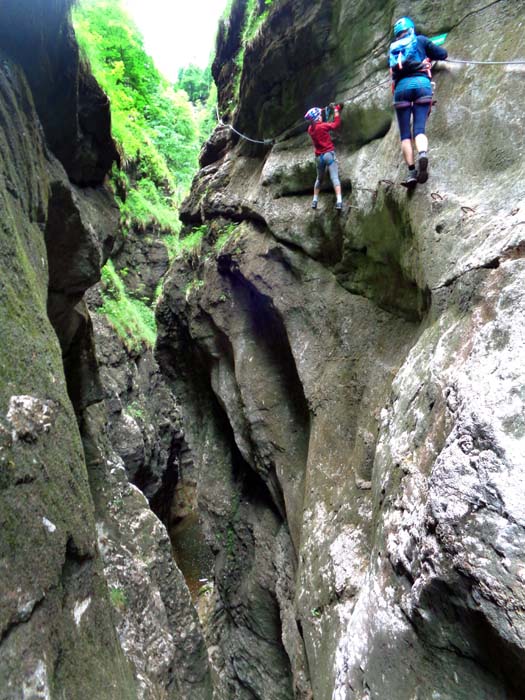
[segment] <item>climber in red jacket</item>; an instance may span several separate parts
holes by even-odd
[[[330,131],[337,129],[341,122],[340,115],[341,105],[333,105],[334,115],[334,122],[322,121],[322,109],[317,107],[310,108],[305,115],[305,119],[311,122],[308,128],[308,132],[313,142],[316,159],[317,177],[314,186],[314,194],[311,206],[313,209],[317,209],[318,203],[318,199],[322,181],[327,168],[336,194],[336,210],[342,211],[342,197],[341,188],[336,157],[333,143],[331,138]]]

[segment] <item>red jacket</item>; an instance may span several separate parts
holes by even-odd
[[[311,124],[308,128],[308,132],[313,142],[316,157],[317,156],[334,150],[334,146],[330,135],[330,131],[338,128],[341,122],[340,116],[338,114],[332,122],[323,122]]]

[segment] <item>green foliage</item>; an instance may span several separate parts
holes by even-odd
[[[177,259],[194,255],[199,255],[201,250],[202,242],[208,231],[207,225],[203,225],[193,228],[189,234],[182,238],[177,234],[171,234],[164,237],[163,241],[166,246],[170,263]]]
[[[122,589],[118,587],[113,586],[109,588],[109,593],[111,602],[115,608],[121,611],[127,607],[127,598],[125,593]]]
[[[89,60],[94,74],[110,98],[111,102],[113,133],[128,158],[135,158],[142,145],[142,129],[145,125],[144,112],[149,106],[152,94],[156,96],[161,88],[161,78],[154,66],[151,58],[145,53],[141,37],[130,19],[121,7],[120,0],[84,0],[76,8],[73,15],[76,33],[81,48]]]
[[[133,182],[125,188],[131,192],[127,202],[120,200],[125,226],[136,224],[141,227],[154,223],[169,231],[177,231],[177,206],[187,192],[197,168],[202,132],[198,115],[185,90],[175,89],[156,69],[152,60],[145,51],[141,35],[123,8],[120,0],[82,0],[76,8],[73,15],[76,34],[83,53],[89,61],[96,78],[111,99],[112,131],[121,151],[123,166],[133,172]],[[121,182],[115,184],[118,193]]]
[[[171,234],[163,237],[163,242],[167,248],[168,256],[170,265],[176,257],[178,252],[179,246],[179,238],[178,234]],[[162,290],[159,290],[159,297],[162,292]]]
[[[238,235],[239,231],[237,222],[229,224],[221,230],[217,239],[214,245],[214,249],[218,255],[222,250],[228,241],[237,234]]]
[[[140,420],[144,420],[144,411],[142,405],[138,401],[134,401],[125,408],[126,412],[132,417]]]
[[[232,498],[230,508],[229,524],[226,530],[226,539],[225,544],[227,553],[229,558],[233,557],[235,548],[236,537],[235,530],[235,523],[239,520],[240,500],[240,494],[237,492],[232,495]]]
[[[154,300],[153,305],[156,306],[163,292],[164,282],[164,278],[161,278],[158,283],[155,290],[154,295]]]
[[[123,226],[127,228],[133,225],[140,228],[144,229],[149,225],[157,224],[163,231],[178,234],[181,226],[173,197],[169,198],[165,197],[150,178],[143,178],[137,182],[135,187],[128,194],[125,202],[121,200],[120,207]]]
[[[165,159],[168,169],[173,173],[180,184],[179,191],[185,194],[198,167],[198,159],[201,143],[199,136],[199,125],[195,108],[190,102],[186,92],[168,87],[163,95],[156,100],[155,110],[152,114],[154,118],[153,140],[156,146]]]
[[[77,37],[96,77],[111,100],[112,124],[113,133],[123,152],[125,162],[138,161],[139,175],[151,179],[157,187],[172,193],[175,188],[181,197],[185,194],[197,169],[202,132],[200,113],[191,102],[207,103],[212,82],[210,66],[203,70],[191,65],[180,72],[178,84],[174,87],[157,71],[152,60],[145,51],[141,35],[122,7],[121,0],[82,0],[73,14]]]
[[[247,0],[244,19],[244,23],[241,34],[241,46],[235,58],[236,72],[233,78],[233,92],[236,100],[238,100],[246,46],[251,42],[268,17],[269,10],[273,3],[273,0],[265,0],[264,5],[265,9],[261,11],[260,0]],[[231,3],[229,3],[226,10],[231,9]]]
[[[204,238],[208,231],[206,224],[193,228],[190,234],[179,240],[179,251],[178,256],[191,254],[200,253],[203,238]]]
[[[239,97],[240,85],[244,61],[245,49],[244,43],[240,49],[235,58],[234,62],[236,67],[236,71],[235,75],[233,79],[233,91],[236,101]]]
[[[156,338],[156,324],[153,310],[144,302],[130,296],[123,281],[117,273],[111,260],[109,260],[102,270],[102,295],[103,303],[98,312],[104,314],[126,346],[131,350],[139,350],[143,344],[153,348]]]
[[[222,20],[228,20],[229,16],[230,16],[231,10],[233,4],[233,0],[227,0],[227,2],[224,10],[222,14]]]
[[[257,31],[267,18],[268,14],[268,9],[264,10],[261,14],[258,0],[248,0],[246,7],[245,21],[242,33],[242,43],[245,45],[251,41],[257,32]],[[264,1],[266,6],[271,6],[271,0],[268,2]]]
[[[229,526],[226,533],[226,550],[229,558],[233,557],[235,548],[235,532],[233,527]]]
[[[207,228],[201,226],[182,239],[178,238],[181,226],[178,216],[178,209],[197,169],[200,146],[215,127],[216,88],[212,83],[210,66],[204,70],[192,65],[180,70],[178,83],[173,87],[158,71],[145,51],[142,37],[123,7],[122,0],[81,0],[76,5],[73,15],[75,29],[82,53],[111,102],[112,132],[121,153],[123,170],[114,167],[111,180],[121,212],[121,224],[124,234],[131,228],[137,230],[160,229],[171,261],[176,257],[198,253]],[[110,260],[102,270],[102,306],[98,310],[106,316],[129,349],[137,349],[144,344],[152,347],[156,338],[155,314],[145,298],[135,298],[127,289],[123,280],[128,271],[119,276]],[[160,294],[163,286],[160,282],[156,291]]]
[[[189,66],[179,69],[178,78],[176,87],[186,92],[191,102],[195,104],[196,102],[206,103],[209,96],[212,83],[211,66],[203,69],[191,63]]]
[[[199,255],[201,248],[203,239],[208,231],[208,227],[206,225],[202,225],[192,229],[192,230],[188,235],[183,238],[178,238],[172,242],[172,253],[174,258],[187,257],[193,255]]]

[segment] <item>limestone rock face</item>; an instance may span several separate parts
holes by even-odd
[[[122,460],[130,481],[139,487],[148,499],[157,515],[168,525],[176,486],[180,475],[181,457],[185,444],[181,418],[175,398],[167,386],[150,349],[129,350],[123,343],[102,314],[95,312],[92,316],[100,381],[109,419],[108,436],[114,450]],[[95,305],[96,291],[88,293],[88,304]]]
[[[113,450],[109,437],[112,431],[104,403],[89,407],[83,414],[81,429],[95,505],[97,537],[111,600],[115,611],[117,632],[124,654],[132,662],[138,700],[151,700],[160,697],[189,700],[205,700],[212,697],[206,649],[196,612],[183,576],[174,563],[170,541],[166,529],[152,511],[143,493],[129,482],[123,462]]]
[[[137,488],[129,483],[123,464],[107,437],[108,415],[103,403],[106,393],[97,360],[92,322],[83,294],[100,279],[100,269],[110,253],[117,235],[118,210],[103,180],[117,153],[110,135],[108,102],[91,76],[78,66],[78,53],[68,16],[68,0],[22,2],[7,0],[0,9],[0,293],[0,700],[210,700],[211,690],[206,648],[187,587],[174,563],[167,531]],[[163,436],[143,446],[151,458],[152,482],[157,490],[163,482],[172,441],[168,416],[176,412],[151,357],[137,368],[143,383],[165,395],[156,430]]]
[[[49,269],[44,233],[54,174],[61,167],[47,149],[25,77],[16,64],[4,58],[0,68],[0,110],[3,129],[0,139],[0,181],[1,221],[0,242],[3,271],[0,287],[0,321],[2,340],[0,359],[0,579],[0,697],[4,700],[27,698],[53,698],[63,693],[79,700],[88,697],[132,699],[136,697],[131,671],[118,644],[96,541],[94,510],[77,422],[68,394],[60,345],[47,314],[46,305]]]
[[[89,71],[80,64],[78,47],[67,12],[74,0],[54,0],[50,3],[42,0],[19,0],[19,2],[4,2],[1,11],[0,45],[24,69],[47,141],[52,151],[62,164],[73,182],[80,185],[96,185],[101,183],[112,164],[118,157],[115,145],[111,137],[109,101]]]
[[[525,654],[523,525],[524,280],[525,140],[523,67],[438,65],[435,74],[437,105],[429,121],[431,179],[411,196],[399,185],[403,172],[385,62],[393,17],[407,12],[407,4],[285,0],[273,3],[267,20],[246,49],[234,123],[254,138],[279,137],[273,146],[254,146],[220,127],[200,157],[202,166],[182,215],[187,225],[209,226],[201,253],[172,268],[158,312],[160,334],[156,354],[181,403],[197,473],[200,510],[215,557],[215,583],[219,601],[211,648],[218,698],[349,700],[522,698]],[[524,58],[523,2],[415,3],[411,11],[421,32],[431,36],[447,31],[450,57],[495,60]],[[329,191],[315,213],[309,207],[315,172],[309,139],[296,123],[309,106],[348,99],[336,145],[347,207],[338,219]],[[224,35],[216,63],[231,60],[232,44]]]

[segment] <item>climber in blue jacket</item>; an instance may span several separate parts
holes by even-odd
[[[417,184],[426,182],[428,178],[428,140],[425,134],[426,122],[430,112],[432,103],[431,60],[445,60],[449,54],[445,49],[435,44],[424,35],[416,35],[414,21],[408,17],[402,17],[395,23],[393,31],[395,41],[390,45],[389,62],[393,82],[394,104],[399,126],[402,152],[408,168],[408,175],[402,184],[409,189],[415,188]],[[416,170],[412,140],[412,131],[418,153],[418,166]]]

